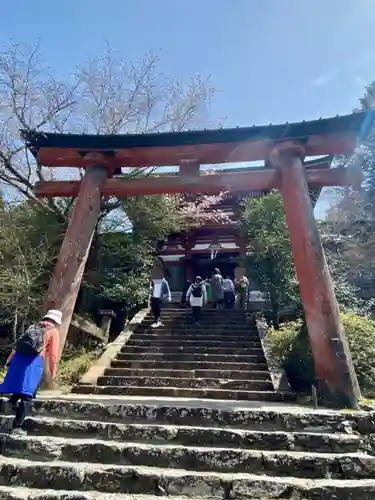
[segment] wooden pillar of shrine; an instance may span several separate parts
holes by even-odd
[[[63,350],[75,305],[96,225],[99,218],[102,193],[102,188],[108,176],[109,169],[105,158],[98,154],[91,153],[86,156],[87,166],[75,203],[69,224],[61,247],[60,252],[49,286],[45,302],[45,312],[49,309],[57,309],[61,311],[63,316],[62,324],[60,328],[60,345],[59,360]]]
[[[324,401],[334,406],[356,408],[361,395],[348,344],[345,335],[327,263],[314,216],[303,164],[304,151],[301,145],[289,141],[275,146],[270,155],[271,162],[280,171],[280,182],[293,255],[308,330],[310,345],[313,354],[318,393]]]

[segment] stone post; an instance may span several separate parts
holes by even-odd
[[[103,331],[105,344],[107,344],[109,339],[110,329],[112,321],[116,316],[115,312],[112,310],[100,310],[99,313],[101,316],[101,320],[100,327]]]

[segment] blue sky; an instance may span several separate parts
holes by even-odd
[[[2,2],[0,44],[5,47],[10,41],[33,43],[39,40],[44,59],[63,75],[73,71],[79,63],[104,50],[106,42],[125,59],[137,59],[151,48],[161,56],[160,69],[167,74],[186,79],[195,74],[211,75],[213,84],[219,91],[212,108],[212,118],[227,116],[226,126],[239,126],[311,119],[350,112],[363,92],[365,85],[375,79],[375,0],[179,0],[66,0],[59,2],[37,0],[33,2]]]

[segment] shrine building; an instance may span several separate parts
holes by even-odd
[[[244,241],[237,227],[240,204],[243,199],[249,197],[260,197],[270,192],[265,190],[247,191],[226,192],[218,204],[211,207],[212,212],[218,210],[225,216],[223,222],[209,221],[205,224],[187,231],[171,234],[161,248],[160,253],[160,258],[163,264],[163,269],[173,294],[173,301],[178,300],[177,292],[181,292],[187,280],[193,280],[197,275],[203,278],[211,276],[213,269],[218,268],[223,276],[228,276],[232,279],[236,277],[236,270],[240,272],[241,261],[251,249],[251,241]],[[319,159],[305,162],[305,168],[317,170],[329,169],[331,166],[332,156],[327,156]],[[248,172],[255,172],[267,167],[244,167],[242,168],[228,168],[214,171],[225,175]],[[314,206],[322,189],[316,188],[309,191]],[[250,285],[252,289],[259,289],[259,284],[255,276],[251,276]]]

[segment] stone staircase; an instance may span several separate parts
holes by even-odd
[[[253,323],[245,324],[244,316],[233,312],[205,313],[200,331],[191,325],[182,310],[164,316],[164,328],[153,331],[149,330],[150,318],[146,319],[95,387],[77,386],[76,391],[98,393],[39,398],[35,403],[33,414],[26,422],[27,436],[16,437],[7,432],[12,419],[4,399],[0,407],[0,500],[156,500],[166,496],[171,500],[243,500],[247,499],[330,500],[375,500],[375,412],[315,410],[275,402],[286,398],[273,390],[258,336]]]
[[[291,401],[295,399],[295,394],[274,391],[274,389],[255,322],[243,312],[204,310],[202,316],[201,327],[194,326],[190,310],[177,309],[166,309],[163,313],[163,326],[157,329],[151,329],[152,317],[148,316],[125,344],[117,358],[98,380],[96,385],[79,385],[73,391],[77,393],[111,395],[131,395],[223,399],[269,401]]]
[[[153,500],[168,496],[171,500],[196,499],[246,499],[373,500],[375,496],[375,427],[374,414],[326,411],[316,412],[282,406],[266,409],[242,407],[233,402],[219,408],[208,400],[195,404],[188,400],[168,400],[151,403],[126,400],[100,402],[67,399],[36,401],[34,416],[27,420],[28,436],[22,437],[2,436],[0,468],[0,500],[86,500]],[[10,424],[11,416],[0,416],[0,423],[3,429]]]

